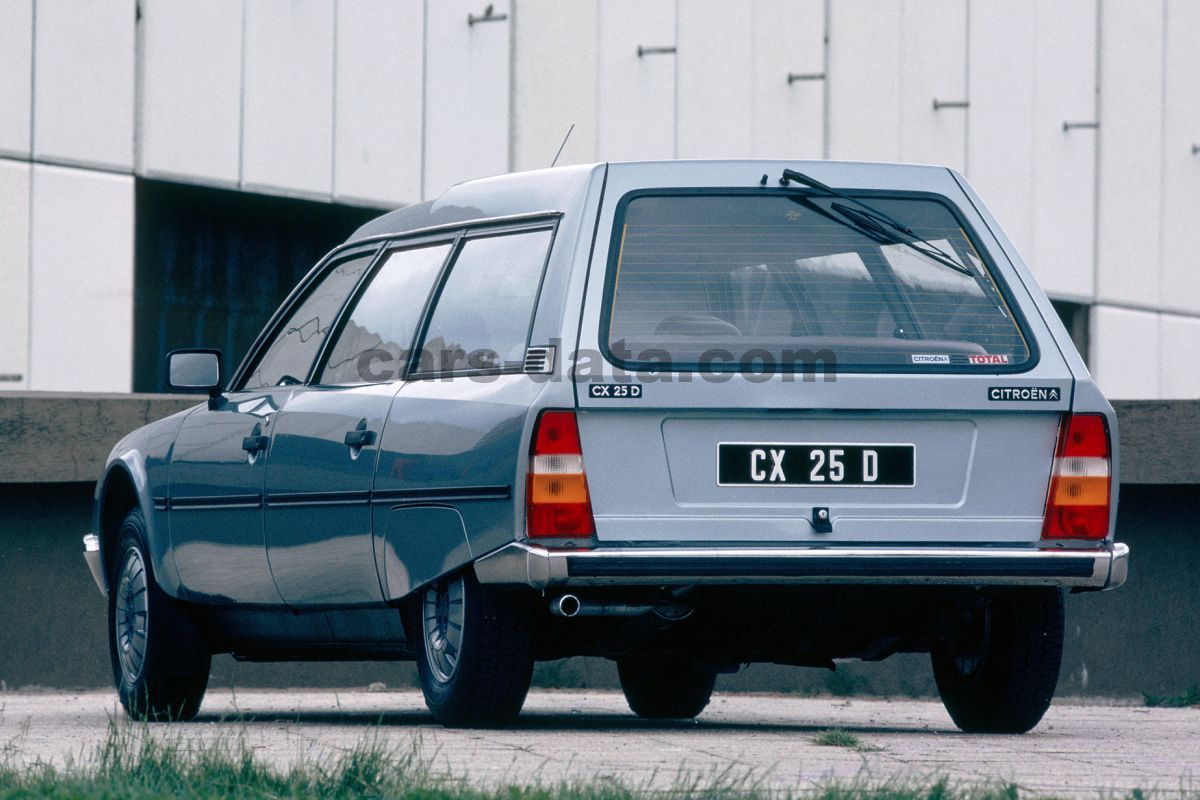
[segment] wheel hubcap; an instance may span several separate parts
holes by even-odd
[[[114,623],[117,655],[126,682],[131,685],[140,677],[145,659],[148,624],[147,593],[148,586],[145,565],[138,549],[130,549],[122,566],[116,589]]]
[[[462,576],[452,579],[439,581],[425,591],[422,610],[423,620],[424,643],[428,663],[435,679],[440,683],[448,683],[452,678],[459,660],[465,615],[465,588]]]

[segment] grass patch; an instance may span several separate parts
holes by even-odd
[[[831,729],[822,732],[815,736],[812,741],[819,746],[838,747],[860,750],[866,749],[864,742],[854,734],[841,729]]]
[[[1176,695],[1159,695],[1143,692],[1145,706],[1152,707],[1179,708],[1200,706],[1200,686],[1195,685]]]
[[[398,746],[381,741],[377,733],[367,735],[357,746],[329,757],[303,758],[288,767],[274,767],[257,756],[242,736],[208,739],[152,734],[149,728],[111,722],[106,740],[84,760],[55,766],[46,762],[20,763],[11,749],[0,758],[0,800],[50,798],[97,800],[168,798],[204,799],[213,798],[316,798],[335,800],[354,798],[411,798],[419,800],[644,800],[794,798],[808,800],[1022,800],[1014,784],[954,785],[946,780],[833,783],[798,790],[770,790],[761,777],[729,768],[702,775],[679,774],[671,784],[630,786],[608,777],[553,784],[535,783],[488,788],[470,785],[466,780],[435,771],[421,753],[419,741]],[[862,748],[859,738],[845,731],[829,730],[817,737],[823,745]],[[1139,791],[1129,800],[1145,800]]]

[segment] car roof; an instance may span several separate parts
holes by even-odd
[[[507,174],[464,182],[451,187],[437,199],[407,206],[385,214],[362,225],[347,241],[382,235],[400,235],[424,229],[474,221],[548,212],[559,212],[577,206],[593,175],[603,172],[605,164],[586,164]]]
[[[364,224],[347,241],[351,242],[370,237],[401,235],[421,230],[477,221],[549,212],[562,212],[576,207],[593,177],[602,174],[610,163],[593,163],[506,174],[463,182],[453,186],[438,198],[407,206],[384,214]],[[778,176],[785,167],[803,171],[812,170],[826,181],[831,180],[830,170],[845,176],[851,185],[865,181],[866,185],[904,185],[918,176],[927,183],[935,172],[939,180],[947,180],[949,171],[946,167],[877,162],[729,159],[709,160],[675,160],[612,162],[611,166],[622,171],[644,171],[648,179],[685,165],[688,170],[723,172],[734,166],[742,171],[751,167],[765,175]]]

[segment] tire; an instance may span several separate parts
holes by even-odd
[[[114,679],[122,705],[131,718],[149,721],[188,721],[197,714],[207,687],[211,658],[207,644],[187,608],[164,593],[155,582],[147,541],[145,520],[140,509],[134,509],[126,516],[120,528],[110,568],[108,607],[110,656]]]
[[[495,727],[511,721],[519,714],[531,684],[534,664],[534,606],[530,594],[501,591],[479,585],[470,568],[460,573],[438,580],[420,592],[410,607],[410,623],[419,676],[427,706],[440,723],[449,727]]]
[[[1037,725],[1050,705],[1057,684],[1062,656],[1064,632],[1063,593],[1057,588],[1013,590],[997,596],[976,611],[971,624],[975,634],[960,637],[957,644],[938,642],[932,648],[931,657],[935,680],[943,703],[958,728],[967,733],[1025,733]]]
[[[715,672],[701,669],[689,660],[673,656],[643,655],[620,658],[617,663],[621,686],[630,709],[639,717],[650,719],[690,719],[699,715],[710,702],[716,679]]]

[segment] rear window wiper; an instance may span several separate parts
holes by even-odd
[[[902,244],[938,263],[972,278],[978,277],[975,273],[936,245],[919,236],[910,228],[901,224],[882,211],[833,188],[809,176],[791,169],[784,169],[779,181],[780,185],[786,187],[793,181],[854,204],[857,208],[833,202],[830,207],[874,239],[891,244]]]

